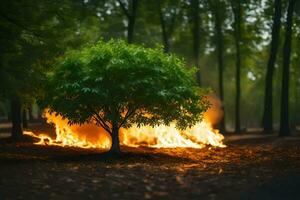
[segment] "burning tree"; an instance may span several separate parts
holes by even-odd
[[[194,70],[185,68],[184,61],[171,54],[164,54],[162,48],[152,49],[134,45],[129,45],[122,41],[116,41],[112,40],[106,43],[101,41],[94,45],[75,52],[69,53],[64,59],[60,61],[55,69],[49,76],[49,80],[46,85],[46,92],[43,102],[50,110],[68,119],[71,124],[80,124],[92,122],[106,130],[110,135],[112,139],[112,145],[110,151],[115,154],[120,154],[119,139],[119,130],[121,127],[128,128],[134,124],[139,126],[144,125],[148,125],[153,126],[161,124],[169,125],[172,122],[176,122],[177,128],[182,129],[192,125],[201,120],[202,112],[206,110],[208,106],[207,101],[202,97],[203,93],[197,85],[194,79]]]

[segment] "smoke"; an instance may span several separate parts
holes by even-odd
[[[207,100],[211,103],[211,107],[204,113],[204,119],[209,122],[214,126],[216,126],[222,119],[224,115],[223,106],[223,104],[219,97],[215,94],[212,94],[207,96]]]

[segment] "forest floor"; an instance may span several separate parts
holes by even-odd
[[[271,136],[264,138],[250,138],[227,141],[227,148],[182,149],[184,148],[172,149],[134,148],[122,147],[124,154],[119,158],[114,158],[107,154],[94,149],[65,148],[53,146],[38,146],[28,142],[14,143],[0,142],[0,200],[5,199],[300,199],[300,137],[280,138]]]

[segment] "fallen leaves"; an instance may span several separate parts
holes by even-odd
[[[4,191],[3,195],[5,195],[11,199],[22,198],[27,200],[29,196],[38,198],[46,196],[52,199],[59,199],[65,195],[78,199],[111,199],[115,198],[122,199],[177,199],[205,197],[219,199],[227,195],[238,194],[249,189],[272,181],[274,177],[280,177],[300,172],[300,143],[285,141],[277,142],[275,147],[270,144],[231,145],[223,149],[212,148],[198,149],[161,149],[141,148],[137,149],[122,147],[127,153],[120,159],[111,158],[94,151],[73,148],[39,147],[19,144],[19,149],[8,145],[0,146],[0,178],[0,191]]]

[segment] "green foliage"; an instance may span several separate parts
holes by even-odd
[[[70,54],[65,59],[64,58],[50,75],[45,98],[45,103],[50,109],[67,118],[73,123],[83,123],[94,120],[100,125],[105,127],[110,130],[110,126],[107,123],[111,124],[117,121],[119,127],[128,127],[135,123],[139,125],[147,125],[168,124],[173,121],[176,121],[178,128],[184,128],[194,124],[201,119],[202,112],[206,110],[208,105],[202,97],[202,93],[192,78],[194,71],[185,68],[183,60],[173,55],[168,55],[163,53],[162,49],[151,49],[133,45],[129,45],[122,41],[117,41],[111,40],[106,43],[101,41],[92,46]]]
[[[92,38],[87,30],[85,36],[81,36],[76,29],[79,23],[76,19],[78,15],[78,11],[81,5],[79,2],[71,2],[67,0],[47,0],[43,1],[29,0],[21,0],[19,1],[1,1],[0,10],[0,90],[1,88],[0,98],[9,99],[15,96],[21,97],[22,103],[32,103],[36,96],[41,93],[41,85],[44,80],[46,72],[53,62],[56,56],[61,54],[70,48],[74,48],[81,45],[82,41],[88,40],[92,42]],[[95,29],[88,28],[91,30],[95,31]]]
[[[54,59],[70,49],[79,49],[84,44],[92,44],[100,38],[107,41],[112,38],[121,38],[125,39],[128,20],[118,2],[114,0],[73,0],[45,0],[41,1],[33,0],[12,0],[10,1],[0,1],[0,95],[1,101],[10,99],[14,95],[19,95],[23,102],[31,102],[41,91],[41,86],[44,81],[44,74],[51,68]],[[243,56],[241,77],[242,97],[242,117],[243,125],[260,126],[264,93],[264,81],[270,46],[272,20],[274,12],[274,1],[256,0],[242,0],[242,32],[241,51]],[[199,2],[200,38],[200,64],[203,86],[210,86],[218,93],[218,79],[217,56],[218,49],[216,45],[217,40],[215,28],[215,15],[219,14],[221,19],[224,38],[223,42],[224,52],[224,76],[226,121],[228,126],[234,117],[234,102],[232,98],[235,94],[235,49],[233,33],[233,15],[231,6],[232,0],[208,0]],[[188,64],[193,63],[193,48],[191,28],[191,11],[190,0],[160,0],[164,18],[169,31],[170,52],[174,53],[185,58]],[[144,45],[148,47],[154,47],[158,43],[162,43],[162,33],[158,8],[158,0],[140,0],[134,30],[134,43]],[[299,123],[299,95],[300,85],[298,69],[300,40],[300,3],[298,2],[295,10],[293,32],[293,44],[291,60],[291,93],[290,97],[291,107],[291,117]],[[282,1],[283,6],[282,25],[280,37],[281,44],[274,73],[274,94],[280,94],[281,89],[282,47],[284,32],[284,22],[288,1]],[[274,120],[278,122],[280,99],[274,97]],[[124,4],[129,8],[129,1],[123,0]],[[247,74],[254,75],[249,78]]]

